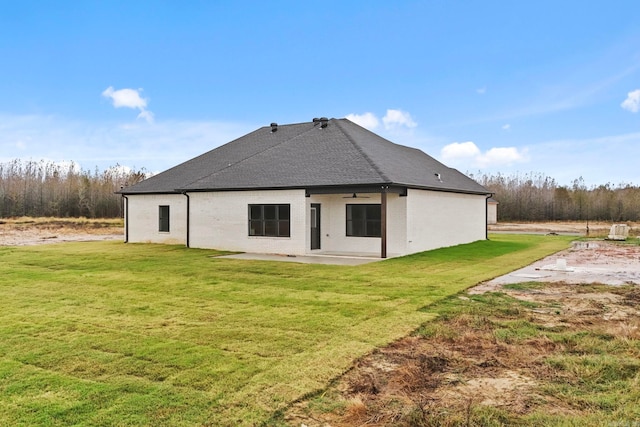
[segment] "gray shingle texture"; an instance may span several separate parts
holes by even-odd
[[[392,185],[477,194],[489,194],[488,190],[460,172],[444,165],[420,150],[393,143],[346,119],[329,119],[325,128],[318,122],[311,122],[278,126],[277,131],[273,132],[271,126],[266,126],[123,190],[123,194],[168,193],[191,191],[211,191],[367,185]]]

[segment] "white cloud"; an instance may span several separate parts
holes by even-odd
[[[145,120],[149,123],[153,123],[154,121],[154,114],[150,111],[146,110],[142,110],[138,115],[137,118],[140,118]]]
[[[124,89],[116,90],[111,86],[102,92],[102,96],[111,99],[114,107],[117,108],[123,107],[132,108],[136,108],[142,110],[146,108],[147,104],[147,100],[141,97],[138,90],[130,89]]]
[[[484,87],[476,89],[476,92],[481,95],[484,95],[486,92],[486,87]]]
[[[381,119],[386,130],[392,130],[400,128],[414,128],[418,124],[414,121],[409,113],[401,110],[393,109],[387,109],[385,116]],[[371,130],[376,129],[380,123],[380,119],[373,113],[367,112],[363,114],[352,113],[347,115],[346,118],[355,123]]]
[[[510,124],[506,124],[502,126],[503,131],[504,130],[508,130],[507,131],[511,129],[511,125]]]
[[[441,158],[445,163],[450,162],[459,165],[485,168],[506,165],[510,165],[514,163],[525,162],[528,158],[526,149],[519,149],[515,147],[504,147],[492,148],[483,153],[473,141],[459,143],[455,142],[444,146],[441,150]]]
[[[399,110],[392,109],[388,109],[386,114],[382,120],[386,129],[388,130],[393,129],[397,127],[402,127],[413,128],[417,126],[417,123],[412,120],[410,113]]]
[[[622,108],[629,111],[633,113],[637,113],[640,109],[640,89],[629,92],[626,99],[620,104]]]
[[[520,150],[515,147],[500,147],[498,148],[491,148],[485,153],[476,158],[476,165],[479,167],[490,167],[504,165],[510,165],[514,163],[522,162],[527,160],[526,150]]]
[[[347,119],[361,126],[371,130],[376,129],[379,125],[379,120],[372,112],[367,112],[361,115],[353,113],[346,116]]]
[[[441,152],[441,156],[444,161],[455,161],[459,159],[463,159],[474,158],[480,155],[481,153],[479,149],[474,142],[469,141],[460,143],[456,142],[449,144],[442,148]]]
[[[128,88],[116,90],[111,86],[102,92],[102,96],[111,100],[114,108],[120,108],[122,107],[134,109],[138,109],[140,112],[137,117],[145,120],[149,123],[154,122],[154,117],[153,113],[147,110],[147,99],[141,97],[140,93],[142,89],[137,90]]]

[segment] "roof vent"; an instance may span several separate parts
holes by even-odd
[[[434,174],[440,183],[441,181],[442,183],[441,175],[440,173],[436,173]]]
[[[277,131],[278,129],[278,124],[274,122],[270,124],[271,128],[271,131],[272,133]]]
[[[313,118],[313,122],[315,127],[319,123],[321,128],[325,128],[329,125],[328,124],[329,119],[325,117],[320,117],[322,118]]]

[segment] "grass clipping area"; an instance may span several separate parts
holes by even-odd
[[[325,388],[327,384],[350,368],[354,360],[410,333],[436,315],[420,309],[487,279],[498,276],[567,247],[567,237],[502,235],[483,241],[355,267],[218,259],[218,252],[173,246],[100,242],[0,248],[0,425],[119,425],[257,425],[271,423],[291,402]]]

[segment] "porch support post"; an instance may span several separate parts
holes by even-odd
[[[387,258],[387,192],[388,186],[383,186],[381,192],[381,258]]]

